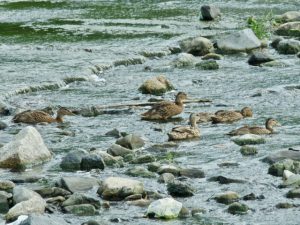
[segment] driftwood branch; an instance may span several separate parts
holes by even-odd
[[[108,105],[102,105],[94,106],[94,108],[98,110],[107,109],[119,108],[130,107],[141,107],[152,106],[159,103],[159,100],[158,102],[154,102],[140,103],[128,103],[124,104]],[[193,103],[211,103],[212,101],[208,99],[195,99],[191,100],[187,100],[183,102],[186,104]]]

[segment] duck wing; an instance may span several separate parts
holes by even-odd
[[[265,128],[261,127],[251,127],[249,128],[250,132],[250,133],[255,134],[261,135],[264,134],[270,134],[271,132],[271,131]]]
[[[22,112],[14,116],[15,117],[11,120],[16,123],[32,123],[32,124],[36,123],[45,122],[52,122],[54,119],[47,113],[43,111],[33,110],[29,110]]]
[[[251,133],[251,132],[248,126],[243,126],[245,127],[242,127],[238,129],[232,131],[227,134],[228,135],[234,136],[238,135],[242,135]]]
[[[180,114],[176,111],[176,107],[178,107],[174,102],[164,101],[166,102],[161,102],[155,105],[149,110],[141,115],[143,116],[141,117],[152,119],[165,119],[174,115],[174,110],[176,113],[175,115]]]

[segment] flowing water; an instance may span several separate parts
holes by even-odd
[[[23,1],[0,1],[0,100],[17,111],[42,108],[47,106],[86,107],[124,103],[145,102],[151,97],[138,92],[138,87],[148,78],[162,73],[173,83],[177,90],[187,92],[190,98],[207,98],[213,100],[213,104],[189,104],[182,115],[184,124],[190,112],[215,111],[221,109],[239,109],[248,105],[254,109],[254,117],[232,124],[220,125],[200,124],[202,136],[200,141],[180,142],[178,148],[170,148],[177,156],[172,162],[184,167],[202,168],[208,177],[222,175],[248,181],[243,184],[222,185],[202,179],[187,179],[189,183],[197,190],[194,197],[178,199],[188,208],[205,208],[208,212],[200,217],[168,221],[159,221],[143,218],[145,208],[130,206],[122,202],[115,204],[108,210],[101,210],[99,216],[89,217],[78,217],[60,214],[75,225],[93,218],[111,224],[110,218],[122,218],[124,224],[300,224],[300,208],[278,209],[274,206],[280,202],[289,202],[299,204],[300,200],[288,200],[285,196],[287,189],[278,189],[281,179],[267,174],[268,165],[259,160],[272,152],[300,144],[300,100],[300,61],[294,56],[279,55],[272,49],[267,50],[273,57],[284,62],[286,67],[252,67],[247,64],[248,55],[242,54],[225,56],[219,63],[221,69],[214,71],[207,71],[190,68],[177,69],[170,66],[176,55],[169,54],[168,47],[178,46],[178,41],[187,37],[200,35],[208,37],[214,40],[227,33],[245,27],[247,16],[263,16],[270,12],[277,14],[300,8],[299,0],[250,0],[198,1],[194,0],[174,1],[121,1],[87,0]],[[96,117],[67,117],[64,125],[36,125],[47,145],[55,154],[51,162],[20,174],[1,169],[0,178],[5,179],[22,176],[41,176],[49,183],[69,174],[60,170],[59,165],[61,159],[69,150],[81,149],[88,150],[93,147],[106,150],[116,139],[104,135],[107,131],[117,128],[128,133],[136,133],[142,136],[147,142],[146,146],[167,141],[167,133],[175,123],[153,123],[140,120],[139,114],[146,110],[141,107],[110,114],[103,114]],[[275,117],[282,125],[278,130],[278,134],[267,137],[267,143],[258,147],[259,153],[252,157],[243,157],[239,151],[240,147],[236,145],[224,134],[233,129],[246,123],[262,125],[267,117]],[[207,201],[211,196],[228,190],[235,191],[242,196],[252,192],[258,195],[263,194],[265,199],[245,202],[251,209],[247,215],[234,216],[226,212],[227,206],[217,203],[213,200]],[[223,18],[218,22],[208,22],[199,21],[200,6],[207,3],[213,3],[220,6]],[[12,139],[13,135],[25,126],[11,123],[12,116],[4,116],[0,118],[10,126],[0,133],[0,143],[5,144]],[[78,172],[78,176],[94,176],[101,179],[113,175],[125,176],[123,171],[132,166],[126,164],[124,168],[107,168],[99,173],[94,172],[90,173]],[[146,189],[167,193],[165,185],[157,183],[156,179],[135,178],[144,182]],[[226,161],[238,162],[240,166],[225,168],[217,165]],[[165,94],[164,98],[173,100],[175,92]],[[152,67],[151,71],[144,70],[145,66]],[[32,187],[43,183],[23,185]],[[154,131],[158,126],[163,132]],[[74,135],[61,135],[66,133]]]

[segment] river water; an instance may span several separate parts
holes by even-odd
[[[190,112],[211,112],[222,109],[240,109],[246,105],[254,109],[254,117],[232,124],[221,125],[199,124],[202,136],[200,141],[180,142],[178,148],[169,149],[179,155],[172,161],[182,167],[203,168],[207,178],[220,175],[248,181],[243,184],[222,185],[202,179],[189,179],[188,182],[197,190],[194,197],[178,199],[188,208],[205,208],[208,212],[200,217],[168,221],[150,220],[142,217],[146,209],[128,205],[122,202],[114,205],[108,210],[101,210],[99,216],[91,217],[77,217],[70,215],[60,215],[76,224],[92,219],[103,221],[111,225],[110,218],[123,218],[122,224],[258,224],[264,225],[277,224],[300,224],[300,212],[298,208],[278,209],[274,206],[280,202],[289,202],[299,204],[300,200],[288,200],[285,196],[287,189],[278,189],[281,179],[267,174],[268,165],[259,160],[272,152],[300,144],[300,100],[300,62],[295,56],[280,55],[271,48],[267,50],[273,57],[285,63],[284,67],[252,67],[247,64],[248,55],[242,54],[225,56],[220,62],[220,70],[208,71],[191,68],[172,68],[171,63],[177,56],[168,53],[168,47],[178,47],[178,41],[188,37],[202,35],[214,40],[225,34],[245,27],[247,17],[254,15],[259,17],[268,13],[279,14],[300,8],[299,0],[250,0],[198,1],[194,0],[176,1],[107,1],[97,0],[17,1],[0,1],[0,100],[17,111],[62,105],[68,107],[86,107],[124,103],[145,102],[152,96],[139,94],[138,88],[146,79],[163,73],[174,85],[178,91],[184,91],[192,98],[207,98],[213,100],[212,104],[189,104],[182,115],[184,119],[181,123],[185,124]],[[94,117],[73,116],[67,117],[64,125],[36,125],[47,145],[55,154],[51,162],[20,174],[1,169],[0,178],[5,179],[22,176],[43,176],[48,183],[52,183],[60,177],[72,174],[61,171],[59,165],[61,159],[69,150],[82,149],[87,150],[94,147],[106,150],[116,139],[104,135],[107,131],[117,128],[128,133],[137,133],[146,140],[146,146],[167,141],[167,133],[175,123],[153,123],[140,120],[140,113],[146,109],[136,108],[111,114],[105,114]],[[262,125],[267,117],[275,117],[282,125],[278,130],[278,134],[267,137],[267,143],[258,147],[258,155],[251,157],[243,157],[239,151],[240,147],[232,143],[225,133],[246,123]],[[258,195],[263,194],[265,199],[245,202],[251,209],[248,214],[241,216],[234,216],[226,212],[227,207],[212,200],[207,201],[210,197],[227,190],[236,191],[242,196],[252,192]],[[199,21],[200,6],[207,3],[213,3],[221,7],[222,19],[217,22],[208,22]],[[0,118],[10,126],[0,133],[0,143],[4,144],[10,141],[15,133],[25,126],[11,123],[12,115]],[[126,164],[124,168],[107,168],[99,174],[78,172],[77,175],[94,176],[102,179],[112,175],[127,176],[122,173],[131,166]],[[165,185],[157,183],[156,179],[135,178],[144,182],[146,189],[167,193]],[[227,161],[239,162],[239,166],[226,168],[217,165]],[[123,60],[130,60],[143,64],[112,66]],[[165,99],[174,99],[175,91],[165,94]],[[145,53],[164,56],[160,57],[144,57]],[[23,184],[28,187],[43,185],[44,184]],[[145,66],[151,67],[152,71],[144,70]],[[73,78],[73,82],[65,82],[67,78]],[[158,126],[163,132],[154,131]],[[74,135],[62,135],[63,131]]]

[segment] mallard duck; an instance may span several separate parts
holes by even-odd
[[[213,123],[228,123],[240,120],[241,119],[247,117],[252,117],[253,113],[251,108],[249,107],[245,107],[240,111],[231,111],[221,110],[216,112],[215,114],[216,115],[211,118]]]
[[[193,113],[192,113],[189,118],[189,120],[190,126],[181,126],[175,127],[168,133],[169,141],[174,140],[180,140],[189,139],[197,137],[200,137],[200,129],[198,128],[196,123],[198,118],[197,119],[197,114]]]
[[[234,130],[228,133],[228,135],[237,136],[235,135],[253,134],[261,135],[266,134],[270,134],[274,133],[273,127],[276,126],[280,126],[279,122],[276,120],[272,118],[268,118],[266,121],[265,126],[267,128],[259,127],[253,127],[247,126],[247,125],[236,130]]]
[[[179,114],[183,111],[184,107],[183,102],[186,98],[187,100],[187,94],[183,92],[179,92],[176,96],[176,98],[175,102],[168,101],[164,101],[156,104],[148,111],[142,114],[142,119],[153,120],[165,120],[171,117]]]
[[[204,112],[201,112],[196,114],[197,116],[197,123],[203,123],[212,121],[212,117],[216,115],[213,113]]]
[[[28,110],[15,115],[12,120],[15,123],[28,123],[32,124],[45,122],[47,123],[51,123],[55,122],[62,123],[63,121],[63,116],[68,115],[74,115],[70,110],[64,107],[62,107],[57,111],[57,115],[56,118],[54,118],[49,114],[44,111],[40,110]]]

